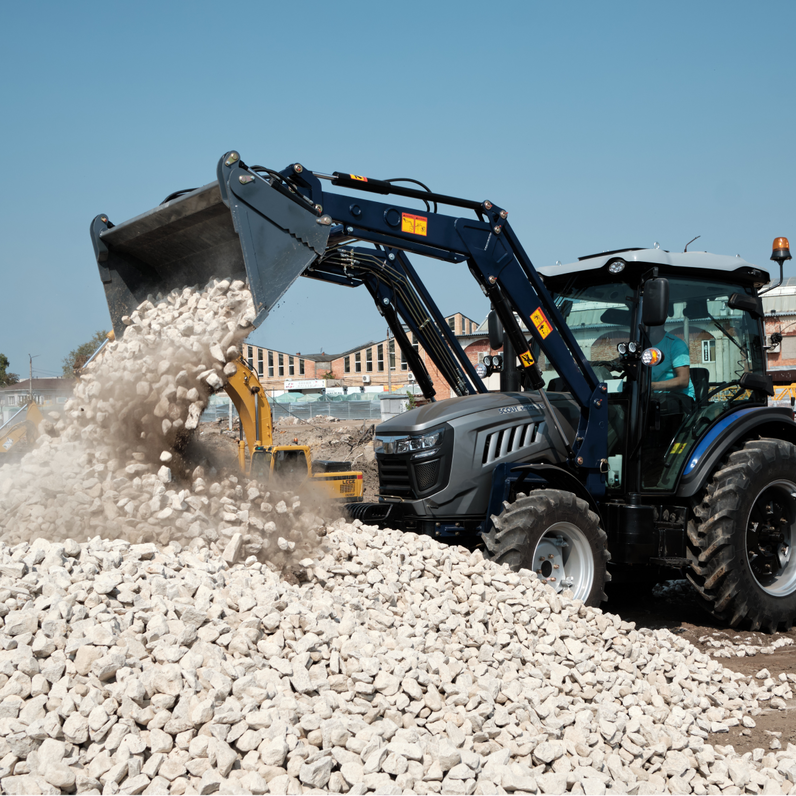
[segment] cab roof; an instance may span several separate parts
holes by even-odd
[[[696,271],[715,271],[733,275],[760,287],[770,282],[769,272],[746,261],[739,256],[719,255],[701,251],[683,252],[671,252],[657,248],[650,249],[628,248],[581,257],[576,263],[538,267],[539,272],[546,278],[555,278],[577,272],[601,269],[616,260],[624,260],[630,267],[634,264],[656,266],[666,270],[681,268]]]

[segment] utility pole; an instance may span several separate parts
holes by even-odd
[[[33,356],[29,354],[29,403],[33,404],[33,387],[32,380],[33,382],[32,361]]]

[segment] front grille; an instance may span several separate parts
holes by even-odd
[[[403,497],[412,497],[412,491],[409,472],[409,462],[404,459],[398,459],[391,457],[378,458],[379,480],[379,494],[383,495]]]
[[[539,424],[531,422],[502,429],[487,435],[484,446],[482,461],[483,465],[489,465],[509,454],[531,445],[535,439],[538,431]]]
[[[439,470],[439,460],[435,460],[416,465],[414,469],[417,486],[420,491],[424,491],[432,487],[437,481]]]

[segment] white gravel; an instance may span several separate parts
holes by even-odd
[[[785,707],[795,676],[737,676],[668,631],[639,631],[619,619],[556,594],[528,572],[512,573],[464,549],[446,547],[428,538],[337,522],[323,540],[324,550],[302,562],[304,582],[291,584],[254,558],[233,566],[195,540],[188,548],[96,539],[80,544],[37,541],[0,549],[0,785],[5,793],[299,793],[303,792],[452,793],[698,793],[727,792],[796,793],[796,746],[741,756],[710,741],[733,725],[752,722],[763,706]]]
[[[209,472],[184,472],[181,442],[211,390],[223,383],[251,314],[243,284],[214,283],[200,293],[189,289],[146,304],[132,315],[127,333],[82,380],[62,422],[15,468],[0,468],[0,789],[5,793],[448,793],[796,793],[796,746],[772,739],[771,748],[741,755],[715,741],[732,726],[753,727],[762,708],[787,709],[796,675],[760,671],[752,679],[736,674],[666,630],[646,631],[552,591],[529,572],[512,573],[462,548],[446,547],[428,538],[321,519],[294,498],[236,478],[216,483]]]

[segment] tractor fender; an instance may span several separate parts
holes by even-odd
[[[722,417],[706,432],[693,451],[684,468],[676,494],[678,498],[690,498],[700,492],[724,459],[734,448],[750,439],[769,437],[796,443],[796,423],[791,409],[787,407],[752,407],[742,409]]]
[[[487,515],[483,525],[482,533],[490,530],[492,526],[492,516],[500,514],[504,507],[502,503],[510,499],[512,492],[529,492],[534,489],[548,487],[569,492],[586,501],[592,511],[602,518],[602,514],[594,498],[574,474],[555,464],[542,462],[527,464],[502,463],[494,468],[492,484]]]

